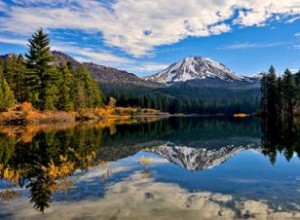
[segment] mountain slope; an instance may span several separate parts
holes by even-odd
[[[84,63],[84,65],[88,68],[95,79],[97,81],[101,84],[109,84],[122,85],[122,84],[151,87],[155,86],[155,83],[144,80],[135,75],[135,74],[109,67],[92,63]]]
[[[158,85],[156,83],[150,82],[140,78],[134,74],[114,68],[96,64],[91,62],[87,63],[82,63],[84,66],[88,68],[91,74],[97,82],[99,82],[101,85],[112,84],[120,86],[121,85],[133,85],[151,87]],[[82,64],[70,56],[64,53],[57,51],[53,51],[52,53],[56,59],[56,63],[67,62],[71,63],[72,67],[77,67]]]
[[[224,65],[220,63],[207,58],[189,56],[178,62],[173,64],[161,72],[151,76],[144,78],[149,81],[167,84],[172,84],[180,82],[185,82],[193,80],[200,80],[215,79],[227,82],[233,82],[237,81],[242,82],[252,82],[252,78],[239,75],[235,73],[228,68]]]

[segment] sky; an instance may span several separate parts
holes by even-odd
[[[273,64],[280,75],[287,67],[296,72],[300,67],[300,0],[178,0],[0,0],[0,54],[15,53],[27,53],[27,41],[36,30],[41,27],[49,34],[51,41],[51,49],[60,51],[72,56],[81,62],[93,62],[132,72],[142,77],[156,73],[187,56],[198,56],[207,57],[222,63],[237,73],[244,75],[255,74],[268,69]]]

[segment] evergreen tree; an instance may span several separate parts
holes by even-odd
[[[270,115],[276,115],[276,114],[278,110],[278,95],[277,78],[275,68],[272,66],[271,66],[268,73],[266,77],[266,91],[267,89],[266,96],[266,113]]]
[[[300,70],[295,74],[295,78],[296,94],[295,107],[295,111],[296,113],[300,112]]]
[[[8,84],[4,78],[2,69],[0,66],[0,111],[6,111],[6,110],[14,105],[14,95]]]
[[[97,107],[101,106],[102,102],[102,94],[99,87],[90,74],[86,67],[82,66],[81,66],[77,69],[71,92],[72,96],[72,100],[74,100],[75,107],[76,111],[82,108],[90,108]]]
[[[282,81],[281,77],[278,77],[277,80],[277,103],[276,107],[277,107],[276,113],[279,115],[281,115],[283,111],[283,93],[282,89],[283,91]]]
[[[260,100],[261,106],[261,110],[263,114],[266,114],[267,110],[267,87],[266,89],[267,80],[266,73],[263,73],[263,75],[260,82],[261,97],[261,102]]]
[[[67,64],[63,62],[59,66],[60,81],[59,92],[58,110],[70,111],[74,110],[74,104],[71,100],[71,96],[70,91],[71,93],[71,88],[73,81],[73,76],[70,69],[67,65]]]
[[[26,100],[27,96],[26,88],[24,84],[24,75],[26,71],[26,68],[24,59],[22,55],[18,55],[12,54],[7,57],[4,61],[4,76],[11,89],[12,89],[15,95],[16,100],[19,102],[23,102]]]
[[[283,99],[282,97],[284,110],[285,115],[293,115],[293,111],[295,103],[296,97],[296,86],[294,78],[290,70],[288,68],[283,75],[282,86],[282,93]]]
[[[35,107],[42,110],[53,109],[55,105],[55,100],[57,89],[55,88],[57,80],[57,72],[53,65],[54,58],[53,57],[50,50],[50,41],[48,35],[43,32],[43,28],[34,33],[29,41],[29,50],[26,55],[27,61],[26,59],[28,71],[26,75],[26,80],[29,92],[29,101],[31,101]]]

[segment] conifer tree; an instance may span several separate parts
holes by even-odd
[[[89,72],[86,67],[82,66],[80,66],[76,71],[74,80],[71,92],[72,96],[72,100],[74,100],[74,102],[76,110],[78,110],[82,108],[91,108],[100,106],[102,103],[102,94],[97,84],[91,76]]]
[[[261,110],[263,114],[266,114],[267,110],[267,91],[266,84],[267,82],[266,73],[263,73],[260,83],[261,99],[260,103],[261,105]]]
[[[291,115],[293,114],[293,110],[295,103],[296,90],[296,86],[293,75],[289,69],[287,69],[284,74],[283,76],[282,83],[282,90],[284,113],[287,115]]]
[[[271,66],[268,73],[266,77],[266,87],[267,91],[266,98],[267,99],[266,106],[266,110],[267,114],[272,115],[276,115],[276,114],[278,110],[277,101],[278,101],[277,78],[275,68],[272,66]]]
[[[29,99],[33,104],[36,108],[43,110],[54,109],[55,103],[57,88],[55,88],[57,80],[57,72],[53,65],[54,58],[53,57],[50,50],[50,41],[48,35],[43,32],[43,29],[38,29],[32,36],[29,40],[29,50],[27,54],[26,53],[28,71],[26,75],[26,80],[29,92]]]
[[[295,78],[296,92],[296,97],[295,106],[295,110],[296,112],[300,112],[300,70],[295,74]]]
[[[15,101],[14,100],[14,95],[8,84],[4,78],[2,69],[0,66],[0,111],[5,111],[9,108],[13,106]]]
[[[15,97],[18,102],[23,102],[26,100],[27,96],[26,88],[24,84],[24,75],[26,71],[26,68],[24,59],[22,55],[18,55],[12,54],[7,57],[4,61],[4,77],[12,90],[14,91]]]
[[[60,89],[59,94],[58,109],[66,111],[70,111],[74,110],[74,104],[71,99],[71,94],[70,94],[73,81],[73,76],[70,69],[67,65],[67,64],[63,62],[59,66],[60,82],[59,91]]]
[[[278,77],[277,80],[277,96],[276,113],[279,115],[281,115],[283,111],[283,93],[282,88],[283,90],[282,81],[281,77]]]

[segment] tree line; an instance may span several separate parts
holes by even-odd
[[[289,117],[300,113],[300,69],[297,74],[293,74],[288,68],[282,76],[277,76],[275,68],[271,66],[268,72],[263,74],[261,81],[261,115],[264,116],[281,118]]]
[[[48,35],[44,33],[43,29],[38,29],[29,40],[28,50],[25,56],[12,54],[0,59],[0,111],[5,111],[11,107],[16,103],[30,102],[37,110],[51,110],[76,111],[83,108],[91,108],[101,106],[102,102],[102,93],[97,83],[92,77],[87,68],[82,65],[75,68],[69,63],[64,62],[58,63],[55,59],[50,50],[50,40]]]
[[[116,87],[112,85],[101,85],[104,92],[104,100],[108,101],[110,97],[114,97],[117,101],[116,105],[120,107],[136,107],[157,109],[164,112],[175,113],[200,114],[212,114],[223,113],[230,114],[240,112],[251,113],[256,112],[259,108],[260,97],[259,96],[259,89],[256,88],[252,89],[238,90],[223,88],[212,88],[214,89],[187,87],[181,88],[177,87],[159,88],[150,88],[133,86],[129,87]]]

